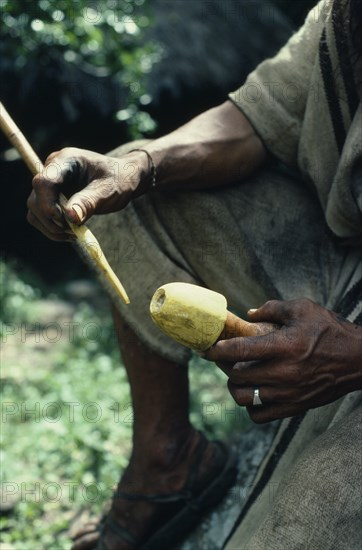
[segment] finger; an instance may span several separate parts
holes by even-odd
[[[64,212],[67,218],[73,223],[80,225],[90,218],[102,204],[104,198],[103,195],[108,187],[104,182],[100,187],[98,180],[94,180],[88,187],[70,197],[64,209]]]
[[[288,324],[293,320],[305,315],[307,311],[316,306],[314,301],[304,298],[302,299],[286,301],[270,300],[257,309],[252,309],[248,311],[248,315],[253,322],[264,321],[276,323],[280,325]]]
[[[253,406],[255,388],[258,388],[259,392],[259,397],[263,405],[270,404],[300,404],[309,399],[309,396],[304,396],[302,392],[292,387],[273,387],[264,385],[260,386],[256,384],[248,386],[242,386],[235,384],[229,380],[228,383],[228,388],[230,393],[238,405],[243,406]]]
[[[235,402],[240,406],[253,406],[254,391],[254,387],[240,386],[232,384],[229,379],[228,384],[228,389]]]
[[[70,537],[74,541],[82,537],[86,534],[95,533],[95,532],[99,532],[99,521],[98,521],[94,519],[87,522],[80,527],[75,534]]]
[[[237,385],[252,386],[258,386],[265,385],[275,387],[291,387],[304,385],[309,380],[305,380],[298,364],[292,361],[278,358],[274,360],[269,360],[249,362],[237,362],[227,373],[232,383]]]
[[[307,394],[298,393],[295,399],[291,398],[290,402],[284,403],[266,403],[259,407],[247,405],[246,407],[251,418],[255,423],[262,423],[284,418],[295,416],[306,412],[311,409],[317,409],[316,416],[318,415],[318,408],[333,402],[340,397],[345,394],[345,388],[338,392],[332,392],[329,385],[322,390],[321,389],[310,392]],[[265,388],[262,388],[261,400],[266,399]]]
[[[231,362],[217,362],[216,364],[220,370],[222,370],[228,377],[231,372],[233,368],[235,363]]]
[[[263,322],[263,321],[275,323],[282,325],[286,323],[290,319],[291,313],[291,309],[290,302],[286,301],[273,300],[269,300],[259,308],[249,310],[248,313],[249,318],[254,322]]]
[[[89,533],[99,532],[100,524],[99,520],[93,519],[92,519],[80,526],[80,527],[75,534],[71,536],[71,540],[75,540]]]
[[[33,212],[29,210],[27,216],[27,221],[34,227],[50,239],[54,241],[60,242],[62,241],[73,242],[77,239],[73,233],[61,232],[54,233],[48,230],[41,222],[33,213]]]
[[[61,209],[58,203],[60,188],[54,185],[41,174],[37,174],[33,179],[33,191],[28,200],[28,208],[34,212],[34,213],[50,231],[56,232],[56,227],[64,230],[67,226]]]
[[[50,154],[49,154],[44,163],[44,167],[45,167],[51,163],[55,157],[59,156],[62,153],[59,151],[55,151]]]
[[[28,208],[31,213],[34,217],[28,215],[28,219],[29,223],[33,224],[33,219],[38,221],[43,229],[41,229],[37,226],[38,229],[48,236],[48,234],[55,235],[63,236],[65,234],[74,235],[70,229],[68,224],[64,221],[63,214],[61,213],[63,221],[62,225],[55,219],[47,219],[44,215],[44,213],[39,206],[37,199],[36,191],[33,191],[29,197],[27,203]],[[56,208],[57,213],[62,211],[60,207],[57,203]]]
[[[299,403],[294,404],[276,404],[264,405],[259,407],[251,406],[246,407],[249,415],[252,421],[258,424],[268,422],[279,419],[291,417],[303,413],[307,410],[306,406]]]
[[[262,336],[233,338],[226,340],[221,340],[204,353],[202,357],[215,362],[224,362],[255,361],[273,358],[279,356],[283,356],[289,344],[288,340],[282,330],[278,330]]]
[[[50,219],[60,227],[66,227],[66,223],[62,211],[59,206],[58,202],[60,191],[71,188],[75,191],[74,187],[82,177],[82,169],[81,162],[77,155],[80,156],[80,150],[73,148],[66,148],[52,153],[47,158],[43,168],[40,173],[33,178],[33,187],[36,193],[38,209],[37,216],[40,220],[44,218],[43,223]]]

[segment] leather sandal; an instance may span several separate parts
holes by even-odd
[[[220,441],[212,442],[219,447],[219,458],[201,483],[197,478],[204,453],[209,442],[204,435],[200,433],[200,439],[196,447],[186,483],[183,490],[171,493],[153,494],[129,493],[119,490],[114,493],[113,500],[122,499],[130,501],[142,501],[159,505],[153,521],[149,531],[138,537],[128,531],[109,514],[103,517],[96,528],[101,532],[94,550],[110,550],[104,541],[106,533],[110,531],[120,539],[138,550],[168,550],[179,541],[198,524],[202,516],[219,502],[224,496],[235,480],[237,473],[237,456]]]

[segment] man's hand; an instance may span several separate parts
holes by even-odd
[[[350,392],[362,388],[362,327],[349,322],[330,311],[307,299],[288,301],[270,301],[258,309],[249,311],[249,316],[252,321],[264,321],[279,324],[281,328],[265,336],[255,337],[234,338],[218,342],[204,354],[205,358],[216,362],[229,378],[228,387],[232,396],[240,406],[246,406],[253,421],[261,423],[298,414],[310,409],[329,403]],[[252,406],[254,388],[258,388],[262,406]]]
[[[47,157],[44,170],[33,179],[33,191],[28,200],[28,221],[52,240],[71,240],[74,236],[67,226],[58,202],[59,193],[63,192],[69,199],[65,212],[65,217],[75,224],[81,224],[94,214],[102,214],[120,210],[126,206],[130,200],[146,192],[152,182],[148,156],[142,151],[131,152],[119,158],[113,158],[77,148],[66,148]],[[229,99],[224,103],[203,113],[173,132],[148,143],[146,148],[157,168],[157,187],[173,190],[193,190],[225,186],[244,178],[264,164],[268,155],[263,143],[246,117]]]
[[[33,180],[33,190],[28,200],[28,221],[53,241],[72,240],[74,236],[67,226],[61,209],[58,203],[59,194],[64,193],[69,199],[64,214],[72,223],[79,224],[84,222],[94,214],[102,214],[120,210],[126,206],[131,199],[141,193],[149,175],[148,158],[144,152],[135,152],[127,154],[120,158],[109,157],[89,151],[73,148],[66,148],[51,154],[46,160],[43,171],[35,176]]]

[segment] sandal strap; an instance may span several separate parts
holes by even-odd
[[[199,432],[200,437],[195,450],[193,459],[191,463],[187,480],[183,489],[180,491],[169,493],[156,493],[152,494],[130,493],[116,490],[113,496],[113,500],[119,498],[131,501],[143,501],[155,503],[172,503],[182,501],[189,505],[194,497],[192,488],[197,477],[204,453],[208,444],[207,440],[201,432]]]
[[[182,500],[187,501],[191,499],[193,495],[190,491],[180,491],[171,493],[149,494],[135,493],[131,494],[126,492],[118,491],[114,494],[113,499],[119,498],[131,501],[143,501],[155,503],[166,503],[177,502]]]
[[[137,546],[139,539],[136,537],[126,529],[116,522],[113,518],[108,516],[105,522],[102,526],[101,529],[99,542],[104,545],[102,542],[102,536],[107,528],[114,532],[117,536],[117,537],[127,542],[132,545]]]
[[[204,454],[209,442],[205,437],[202,432],[198,432],[199,434],[199,441],[196,447],[194,455],[189,471],[189,475],[183,490],[187,492],[192,493],[192,489],[199,472],[200,467]]]
[[[205,508],[205,496],[202,494],[195,496],[195,489],[193,486],[197,477],[208,442],[204,435],[200,432],[199,440],[195,449],[193,458],[190,465],[189,472],[184,488],[180,491],[169,493],[156,493],[152,494],[130,493],[116,490],[113,496],[113,500],[118,498],[132,501],[144,501],[154,503],[182,503],[189,511],[189,518],[193,517]],[[138,548],[142,542],[142,537],[137,537],[123,527],[110,516],[106,516],[102,518],[102,524],[100,527],[100,537],[95,550],[109,550],[108,546],[105,544],[103,536],[108,527],[120,539],[125,541],[134,547]],[[223,452],[227,454],[225,446],[216,440],[216,442]]]

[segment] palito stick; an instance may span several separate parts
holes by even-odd
[[[126,304],[131,303],[123,286],[115,274],[108,262],[96,238],[86,225],[78,226],[66,220],[70,228],[77,238],[76,242],[78,251],[88,264],[96,271],[101,282],[112,298],[119,298]],[[10,142],[17,150],[33,175],[42,171],[44,167],[41,161],[23,134],[17,126],[1,102],[0,103],[0,125],[1,129]],[[66,197],[62,193],[59,196],[59,203],[63,211],[67,201]]]

